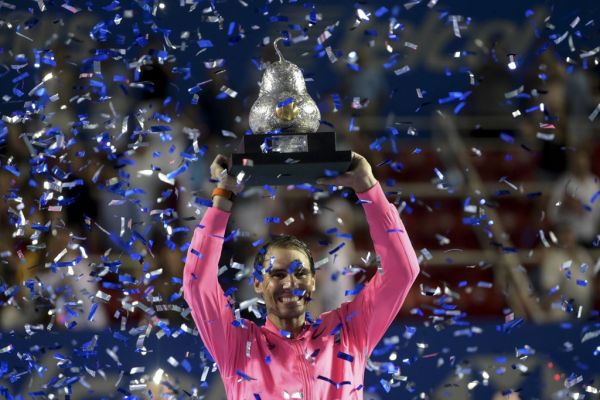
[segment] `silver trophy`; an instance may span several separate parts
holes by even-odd
[[[320,122],[320,113],[316,104],[308,93],[302,72],[296,65],[284,59],[280,51],[277,47],[277,42],[283,38],[277,38],[273,44],[280,60],[267,67],[262,79],[258,98],[252,106],[249,116],[250,127],[254,134],[262,134],[275,132],[306,133],[313,133],[318,130]]]
[[[244,136],[243,141],[244,153],[233,153],[233,163],[232,172],[237,175],[242,174],[246,185],[282,185],[312,183],[319,177],[330,176],[343,172],[350,166],[351,151],[335,151],[335,132],[318,132],[320,121],[320,112],[315,102],[308,93],[302,72],[296,65],[284,59],[276,44],[283,38],[278,38],[273,42],[280,61],[272,63],[267,67],[260,84],[259,97],[252,106],[249,116],[249,123],[253,134]]]

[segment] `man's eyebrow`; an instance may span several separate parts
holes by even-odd
[[[293,272],[298,269],[302,269],[300,268],[304,267],[304,263],[298,259],[295,259],[290,263],[288,268],[288,272]]]

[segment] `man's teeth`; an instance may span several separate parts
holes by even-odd
[[[297,296],[294,296],[290,297],[284,297],[280,298],[280,302],[281,301],[285,303],[290,302],[299,301],[299,297]]]

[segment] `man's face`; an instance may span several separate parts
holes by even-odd
[[[306,312],[307,304],[307,297],[311,296],[315,289],[315,278],[310,269],[309,259],[302,251],[291,248],[284,248],[270,247],[265,256],[263,281],[254,280],[255,292],[263,295],[268,313],[283,319],[298,318]]]

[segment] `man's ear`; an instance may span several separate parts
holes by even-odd
[[[311,284],[309,289],[311,293],[314,293],[316,289],[316,275],[313,275]]]
[[[262,282],[260,282],[255,276],[253,283],[254,289],[257,294],[262,295],[263,293]]]

